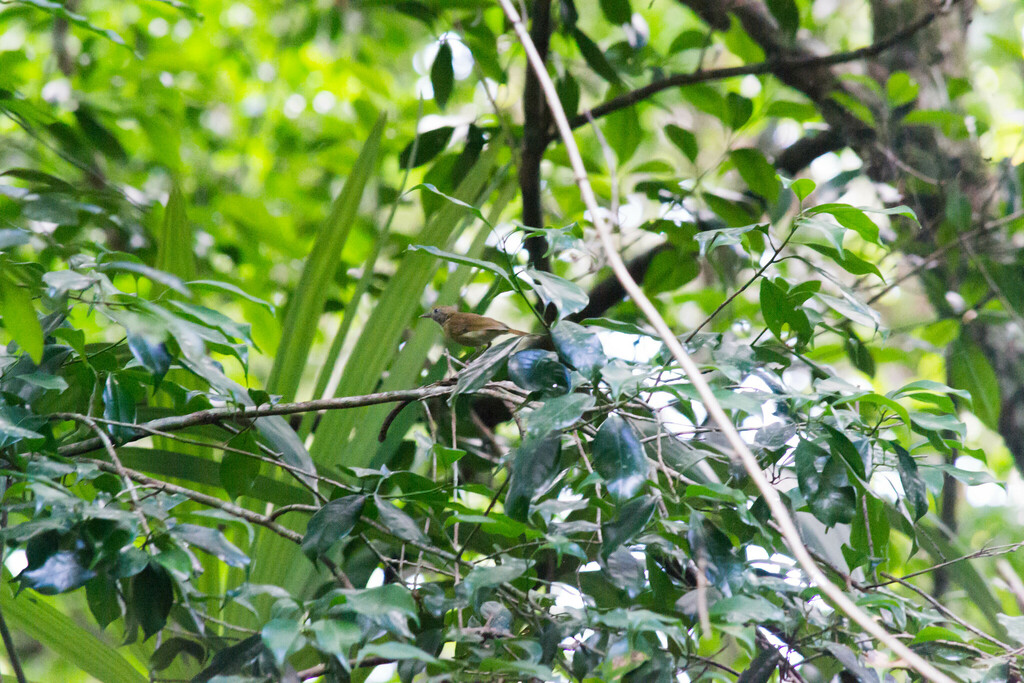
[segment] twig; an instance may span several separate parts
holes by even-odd
[[[860,608],[839,588],[830,582],[808,553],[791,516],[777,491],[765,477],[756,458],[736,430],[698,368],[652,303],[629,274],[613,242],[610,228],[601,214],[569,122],[566,117],[555,88],[511,0],[498,0],[513,27],[542,86],[565,146],[581,196],[591,215],[611,268],[635,303],[655,329],[698,392],[708,413],[722,429],[723,433],[766,502],[795,558],[804,569],[813,584],[842,611],[873,636],[892,650],[922,676],[936,683],[953,683],[952,679],[897,639]]]
[[[19,683],[28,683],[21,665],[19,657],[16,651],[14,642],[5,620],[0,611],[0,632],[8,657],[9,662]]]

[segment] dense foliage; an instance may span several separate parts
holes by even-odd
[[[0,332],[0,422],[3,560],[0,624],[10,670],[21,680],[188,681],[411,680],[845,681],[916,680],[926,676],[821,592],[693,382],[610,270],[549,107],[503,6],[489,0],[254,3],[13,0],[0,6]],[[653,0],[532,0],[527,6],[531,40],[541,51],[628,269],[684,344],[786,507],[819,568],[886,631],[954,680],[1018,681],[1024,630],[1020,523],[1014,463],[1024,463],[1024,343],[1018,120],[1022,12],[1014,3]],[[416,318],[432,305],[457,305],[532,330],[471,354],[444,341],[435,322]]]

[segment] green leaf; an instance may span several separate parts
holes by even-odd
[[[602,524],[602,556],[607,560],[614,550],[629,542],[644,529],[653,515],[657,504],[658,498],[652,494],[633,499],[617,507],[614,518]]]
[[[733,149],[730,153],[730,159],[750,189],[773,204],[778,200],[780,188],[775,169],[765,158],[759,150],[752,148]]]
[[[128,346],[132,354],[141,365],[153,374],[153,385],[158,386],[168,371],[172,362],[172,358],[163,339],[142,333],[137,333],[129,331],[127,335]]]
[[[471,604],[479,604],[485,594],[492,589],[513,581],[523,575],[534,563],[530,560],[525,560],[502,555],[501,563],[495,566],[477,565],[468,573],[457,590],[468,598]]]
[[[914,101],[918,97],[919,88],[918,84],[904,71],[898,71],[891,74],[886,84],[886,94],[889,106],[893,109]]]
[[[135,422],[136,416],[136,403],[134,398],[115,375],[109,375],[107,379],[103,393],[104,409],[104,417],[109,420],[131,424]],[[117,425],[110,425],[107,430],[118,440],[127,439],[134,435],[134,429]]]
[[[517,347],[521,339],[517,337],[513,337],[492,345],[459,373],[456,389],[452,396],[452,401],[457,396],[461,394],[473,393],[482,387],[499,372],[509,356]]]
[[[559,432],[572,426],[581,418],[586,411],[592,409],[596,402],[595,397],[589,394],[581,393],[573,393],[546,399],[539,407],[529,413],[526,419],[526,430],[530,438],[541,437],[552,432]]]
[[[182,279],[169,273],[142,264],[129,261],[113,261],[99,265],[96,269],[102,272],[114,271],[129,272],[146,277],[158,285],[171,289],[185,297],[189,297],[193,295]]]
[[[12,594],[10,582],[6,582],[0,590],[0,608],[11,629],[38,643],[65,662],[73,662],[75,668],[85,672],[99,681],[123,683],[147,683],[150,679],[134,666],[115,649],[53,606],[52,602],[32,593],[24,592],[16,597]]]
[[[528,266],[525,273],[533,283],[533,289],[546,305],[555,305],[558,310],[559,319],[564,318],[585,308],[589,302],[589,298],[584,290],[575,283],[548,272],[537,270]]]
[[[380,643],[371,643],[360,649],[356,657],[356,662],[362,662],[365,658],[376,657],[384,658],[389,661],[415,660],[429,664],[434,664],[440,661],[436,657],[413,645],[395,641]]]
[[[452,50],[447,40],[442,40],[431,67],[430,79],[434,94],[435,101],[440,109],[444,109],[452,92],[454,81],[454,74],[452,62]]]
[[[267,390],[282,395],[284,401],[293,400],[299,388],[317,330],[317,325],[330,293],[339,258],[358,214],[360,201],[367,183],[375,171],[378,152],[386,118],[381,114],[367,139],[341,191],[332,206],[330,215],[318,232],[297,286],[288,303],[282,327],[281,340],[267,383]]]
[[[400,539],[425,545],[430,541],[416,522],[405,512],[390,502],[386,501],[375,495],[374,501],[378,511],[380,521],[396,536]]]
[[[845,204],[829,203],[809,208],[805,211],[805,215],[817,215],[823,213],[833,216],[840,225],[856,232],[867,242],[879,245],[879,227],[867,215],[864,209]]]
[[[742,127],[750,118],[753,112],[753,104],[751,100],[737,93],[729,92],[726,98],[726,107],[729,119],[728,123],[731,128],[738,129]]]
[[[571,31],[573,37],[584,59],[593,71],[610,83],[618,85],[621,81],[617,73],[605,56],[604,51],[585,34],[574,26]]]
[[[566,394],[572,385],[568,368],[558,361],[556,353],[539,349],[529,349],[514,354],[509,358],[508,365],[509,378],[519,386],[531,392],[542,392],[552,395]]]
[[[881,325],[881,319],[878,313],[865,304],[850,297],[838,298],[827,295],[821,292],[816,292],[814,296],[845,318],[855,323],[878,330]]]
[[[563,319],[551,329],[552,340],[561,359],[586,377],[593,381],[597,381],[599,371],[607,362],[600,339],[596,334],[577,324]]]
[[[168,572],[158,563],[151,560],[142,571],[131,577],[129,596],[126,601],[128,612],[125,623],[141,626],[146,640],[164,627],[174,602],[173,582]]]
[[[200,291],[209,290],[222,291],[234,294],[247,300],[263,308],[270,313],[274,314],[275,308],[272,304],[245,291],[235,285],[225,282],[210,280],[192,280],[186,283],[191,289]]]
[[[250,562],[250,558],[238,548],[229,542],[220,530],[199,525],[178,523],[168,529],[168,534],[184,542],[216,557],[229,566],[240,568],[247,566]]]
[[[620,416],[613,414],[606,419],[598,430],[593,443],[593,462],[595,470],[605,479],[608,491],[616,502],[620,503],[633,497],[647,479],[648,469],[645,451],[635,432],[626,420]]]
[[[44,342],[42,328],[36,314],[29,291],[16,283],[9,274],[5,273],[0,276],[0,314],[3,318],[3,325],[14,340],[37,365],[42,362]]]
[[[668,124],[664,129],[666,135],[672,143],[684,153],[691,162],[696,160],[699,150],[696,137],[693,133],[674,124]]]
[[[347,659],[352,646],[362,640],[363,632],[357,624],[336,619],[322,619],[312,623],[309,628],[314,637],[314,642],[318,650],[324,653]]]
[[[410,143],[404,148],[399,157],[399,167],[404,168],[414,168],[427,163],[443,151],[447,146],[454,132],[454,127],[446,126],[417,134],[419,140],[415,141],[416,156],[409,161],[413,151],[414,143]]]
[[[784,340],[783,331],[788,327],[797,337],[801,345],[807,343],[813,333],[810,323],[806,315],[780,287],[767,278],[762,278],[760,292],[760,301],[762,313],[767,326],[780,341]]]
[[[276,662],[281,665],[289,655],[304,646],[306,642],[300,631],[300,624],[293,619],[275,618],[265,624],[260,633],[263,644],[273,655]]]
[[[413,244],[408,247],[409,251],[423,251],[442,259],[452,262],[480,269],[489,272],[506,281],[511,285],[512,281],[508,273],[500,267],[490,262],[461,255],[452,253],[433,246]],[[458,202],[459,205],[469,206],[462,202]]]
[[[845,467],[840,459],[832,456],[828,451],[806,440],[801,440],[793,453],[800,491],[816,517],[827,526],[831,527],[838,523],[848,523],[852,520],[856,502],[855,490],[850,486]]]
[[[799,11],[794,0],[766,0],[767,7],[778,23],[780,27],[790,39],[794,38],[800,23]]]
[[[606,19],[611,23],[619,25],[630,23],[632,18],[632,11],[629,0],[600,0],[600,5]]]
[[[327,502],[308,522],[306,532],[301,545],[303,552],[312,559],[325,552],[336,542],[350,533],[359,520],[366,499],[366,495],[350,495]]]
[[[801,202],[807,198],[812,193],[816,187],[816,183],[812,180],[808,178],[800,178],[793,181],[790,187],[791,189]]]
[[[509,489],[505,501],[505,513],[514,520],[527,521],[531,500],[549,486],[559,471],[559,463],[561,452],[561,436],[557,433],[550,433],[534,439],[527,440],[516,450],[512,460]]]
[[[952,386],[969,392],[972,398],[973,413],[990,429],[998,431],[1001,403],[999,380],[989,360],[979,348],[962,334],[951,346],[949,352],[949,365],[947,369],[949,381]]]
[[[916,460],[901,446],[896,441],[890,441],[898,457],[898,469],[902,485],[908,505],[915,521],[927,514],[929,507],[926,487],[918,472]]]

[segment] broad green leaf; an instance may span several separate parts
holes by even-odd
[[[610,83],[615,84],[621,83],[619,76],[607,59],[599,46],[578,28],[573,27],[571,33],[584,59],[593,71]]]
[[[791,40],[795,36],[800,22],[799,10],[794,0],[766,0],[766,4],[770,12],[774,16],[780,27]],[[762,679],[750,679],[750,681],[744,681],[741,683],[752,683],[752,681]],[[750,668],[755,669],[753,663]]]
[[[629,542],[646,527],[654,513],[658,500],[656,496],[648,495],[633,499],[618,506],[612,519],[602,524],[602,556],[606,559],[619,547]]]
[[[399,167],[404,168],[414,168],[427,163],[443,151],[447,146],[454,132],[454,128],[450,126],[444,126],[418,134],[418,139],[408,144],[401,153],[399,159]],[[415,157],[411,158],[415,144]]]
[[[39,643],[66,662],[73,662],[75,667],[106,683],[145,683],[150,679],[115,649],[54,607],[51,601],[29,592],[23,592],[16,597],[12,595],[10,582],[5,582],[5,586],[0,589],[0,608],[11,629],[26,636]]]
[[[627,421],[618,415],[613,414],[606,419],[598,430],[593,443],[593,462],[595,470],[604,478],[609,492],[615,501],[620,504],[634,496],[646,480],[648,472],[646,457],[643,447],[636,434]]]
[[[471,393],[481,388],[499,372],[503,365],[518,346],[521,340],[519,337],[513,337],[494,344],[466,367],[459,375],[455,391],[452,396],[452,401],[460,394]]]
[[[867,215],[864,209],[845,204],[830,203],[808,208],[805,215],[829,214],[842,226],[855,231],[867,242],[874,244],[879,244],[879,228]]]
[[[948,366],[947,370],[949,381],[952,386],[969,392],[972,398],[973,413],[990,429],[998,431],[1001,402],[999,380],[989,360],[974,343],[962,335],[951,346],[948,353]]]
[[[3,318],[3,325],[19,347],[27,353],[34,363],[38,365],[42,362],[44,342],[42,328],[36,314],[29,290],[16,283],[6,272],[0,278],[0,314]]]
[[[538,438],[553,432],[559,432],[572,426],[582,417],[584,413],[594,407],[596,400],[593,395],[582,393],[572,393],[545,399],[539,407],[530,412],[526,419],[526,430],[529,438]]]
[[[218,558],[226,564],[233,567],[243,568],[250,563],[249,557],[225,538],[222,532],[217,529],[193,524],[177,524],[169,528],[168,533],[172,536]]]
[[[292,653],[304,646],[306,642],[301,633],[300,624],[293,619],[281,618],[275,618],[265,624],[260,633],[264,646],[273,654],[276,661],[279,665],[284,663],[285,659]]]
[[[434,94],[434,98],[439,108],[444,110],[452,91],[454,83],[454,74],[452,62],[452,49],[447,40],[442,40],[431,67],[430,79]]]
[[[759,150],[752,148],[733,149],[730,153],[730,158],[740,175],[752,191],[765,198],[771,203],[776,202],[779,196],[780,188],[774,167],[770,164]]]
[[[334,619],[322,619],[312,623],[309,628],[314,637],[314,643],[319,651],[347,659],[350,648],[361,640],[363,633],[357,624]]]
[[[695,161],[699,152],[696,136],[691,132],[674,124],[668,124],[664,129],[666,135],[672,143],[684,153],[691,161]]]
[[[559,360],[555,353],[539,349],[529,349],[512,354],[508,361],[508,370],[509,378],[519,386],[531,392],[541,392],[554,395],[568,393],[571,384],[569,371]]]
[[[925,484],[919,476],[916,460],[904,448],[894,441],[891,443],[898,456],[898,469],[906,500],[915,521],[927,514],[929,507]]]
[[[838,523],[850,523],[856,506],[856,497],[854,489],[850,486],[845,468],[841,461],[819,446],[802,439],[793,453],[800,490],[815,516],[827,526],[831,527]]]
[[[533,283],[533,289],[546,305],[554,305],[558,310],[559,319],[564,318],[585,308],[589,302],[589,298],[584,290],[572,281],[544,271],[537,270],[531,267],[527,267],[526,274]]]
[[[429,540],[417,523],[405,512],[390,502],[386,501],[375,495],[374,499],[380,520],[397,538],[425,545],[429,543]]]
[[[288,303],[282,325],[281,341],[267,383],[267,390],[282,395],[284,401],[293,400],[299,388],[320,317],[332,288],[332,282],[341,254],[358,213],[360,201],[367,183],[375,171],[378,152],[385,124],[385,116],[381,115],[365,143],[341,191],[333,204],[330,215],[320,229],[306,262],[298,284]]]
[[[614,24],[626,24],[630,23],[632,16],[632,11],[629,0],[600,0],[600,5],[603,13],[607,20]]]
[[[328,502],[310,518],[302,544],[302,550],[308,557],[313,558],[325,552],[336,542],[350,533],[359,520],[366,499],[365,495],[350,495]]]
[[[510,518],[520,521],[527,521],[529,509],[532,498],[547,488],[557,474],[561,451],[561,436],[557,433],[550,433],[523,443],[516,451],[512,459],[509,488],[505,501],[505,510]]]
[[[408,251],[423,251],[445,260],[469,266],[490,272],[495,275],[511,284],[511,280],[508,273],[500,267],[490,262],[461,255],[448,252],[433,246],[415,245],[411,245]]]
[[[552,340],[561,359],[589,379],[596,381],[599,371],[607,362],[600,339],[595,333],[571,321],[562,320],[551,329]]]
[[[145,640],[163,629],[174,602],[173,582],[168,572],[158,562],[150,561],[142,571],[131,578],[129,595],[126,600],[127,607],[126,624],[130,626],[141,626]]]

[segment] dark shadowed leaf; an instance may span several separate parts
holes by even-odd
[[[603,538],[602,555],[606,558],[618,547],[629,542],[642,531],[652,517],[658,500],[656,496],[649,495],[636,498],[618,506],[613,519],[602,524],[602,534]]]
[[[916,460],[897,442],[891,441],[892,446],[896,451],[898,458],[898,469],[906,500],[915,520],[916,521],[928,513],[929,506],[926,487],[919,474]]]
[[[167,570],[154,561],[150,561],[142,571],[131,578],[130,589],[130,598],[128,602],[128,621],[143,628],[144,638],[147,639],[164,627],[174,601],[173,583]]]
[[[169,529],[169,533],[180,540],[185,542],[216,557],[230,566],[237,567],[244,567],[250,563],[249,557],[226,539],[222,532],[217,529],[193,524],[177,524]]]
[[[302,542],[302,549],[305,554],[312,558],[328,550],[334,543],[348,534],[359,520],[366,499],[365,495],[353,495],[333,500],[324,505],[308,522],[306,533]]]
[[[378,512],[380,521],[400,539],[427,545],[429,540],[414,520],[405,512],[390,502],[382,499],[375,495],[374,499]]]
[[[801,440],[794,452],[794,458],[800,491],[803,495],[815,516],[827,526],[833,526],[838,523],[850,523],[856,508],[856,494],[848,479],[845,467],[839,457],[834,457],[826,450],[806,440]]]
[[[265,624],[260,633],[263,644],[273,655],[276,662],[281,665],[288,655],[304,646],[306,641],[301,632],[299,623],[293,619],[281,618],[275,618]]]
[[[560,357],[572,367],[591,380],[596,382],[598,372],[607,362],[600,339],[595,333],[575,323],[563,320],[553,327],[551,331],[553,342]]]
[[[990,429],[998,430],[1001,404],[998,378],[990,362],[983,352],[971,341],[961,336],[951,346],[948,356],[948,374],[950,383],[953,387],[970,392],[974,414]]]
[[[152,373],[154,386],[158,385],[166,374],[170,367],[172,359],[163,339],[151,336],[144,333],[134,333],[129,331],[127,335],[128,346],[136,360]]]
[[[399,158],[399,164],[402,168],[417,167],[428,162],[442,152],[447,146],[455,129],[449,125],[425,132],[419,134],[416,146],[416,154],[410,165],[410,159],[413,149],[412,142],[404,148]]]
[[[621,82],[617,73],[605,56],[604,52],[598,45],[575,26],[572,30],[572,35],[584,59],[593,71],[612,84],[617,84]]]
[[[644,449],[636,434],[626,420],[617,415],[611,415],[602,424],[594,438],[593,447],[594,467],[606,481],[608,491],[616,501],[620,503],[634,496],[646,480],[648,469]]]
[[[778,650],[772,649],[763,650],[752,660],[750,664],[740,675],[737,679],[737,683],[767,683],[778,666],[781,660],[781,656]]]
[[[530,349],[513,354],[508,360],[508,372],[510,379],[519,386],[531,392],[541,392],[552,395],[557,395],[567,393],[570,387],[570,376],[568,368],[558,361],[558,357],[555,353],[539,349]]]
[[[595,396],[584,393],[573,393],[546,399],[542,404],[528,415],[526,421],[526,430],[530,438],[539,437],[571,427],[583,416],[584,412],[592,408],[596,402]]]
[[[439,108],[444,109],[452,92],[454,81],[454,74],[452,62],[452,50],[447,40],[443,40],[439,47],[432,65],[430,78],[434,93],[434,98]]]
[[[561,439],[559,433],[553,433],[525,442],[517,449],[512,461],[511,478],[505,502],[505,511],[508,516],[519,521],[525,521],[528,516],[530,503],[533,497],[547,488],[559,471],[558,467],[561,451]]]
[[[458,382],[453,397],[466,393],[471,393],[482,387],[499,372],[509,356],[517,347],[521,339],[517,337],[513,337],[494,344],[475,359],[459,374]]]
[[[669,124],[664,128],[667,138],[677,147],[692,161],[696,160],[699,150],[696,138],[693,133],[674,124]]]

